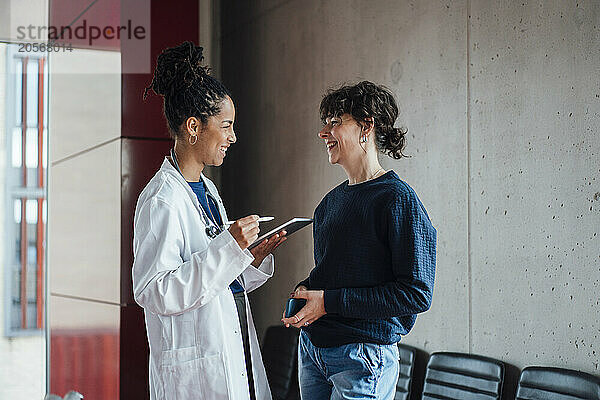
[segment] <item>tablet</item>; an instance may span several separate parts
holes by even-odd
[[[271,237],[280,232],[284,230],[286,231],[286,237],[312,223],[314,219],[296,217],[285,223],[266,233],[261,236],[247,248],[252,249],[266,239]]]

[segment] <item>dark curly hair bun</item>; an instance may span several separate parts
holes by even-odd
[[[405,146],[405,137],[408,132],[406,128],[388,127],[382,129],[381,134],[376,134],[376,139],[377,147],[389,156],[395,159],[399,159],[407,156],[402,153]]]
[[[209,68],[201,65],[203,58],[203,48],[195,45],[191,42],[187,41],[177,47],[167,49],[158,56],[154,78],[151,84],[151,88],[157,94],[166,96],[189,87],[197,80],[201,83],[204,76],[209,74]]]
[[[338,116],[348,113],[362,125],[366,122],[367,118],[372,117],[375,125],[375,140],[378,150],[395,159],[399,159],[406,156],[403,152],[405,145],[406,128],[395,128],[394,124],[399,114],[397,104],[391,91],[385,87],[368,81],[363,81],[354,85],[345,85],[337,89],[329,90],[323,98],[320,105],[320,115],[323,123],[327,117]]]
[[[223,99],[231,94],[222,83],[210,75],[210,68],[202,65],[203,58],[203,48],[187,40],[178,46],[165,49],[158,57],[152,81],[149,86],[145,88],[143,97],[145,100],[150,89],[156,94],[164,97],[164,112],[172,136],[176,137],[179,133],[180,127],[186,119],[193,116],[199,118],[203,123],[207,122],[209,116],[215,115],[220,112],[220,104]]]

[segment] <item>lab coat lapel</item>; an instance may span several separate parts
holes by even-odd
[[[199,213],[200,211],[200,206],[197,198],[190,186],[181,174],[170,162],[166,156],[161,166],[160,170],[165,172],[171,175],[175,178],[177,182],[181,184],[192,202],[196,207]]]

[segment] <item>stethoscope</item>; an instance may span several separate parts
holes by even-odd
[[[207,235],[210,239],[215,239],[222,231],[223,233],[223,228],[218,226],[216,222],[209,216],[201,205],[199,205],[200,211],[201,214],[206,226],[205,231]],[[182,177],[184,177],[179,167],[175,153],[173,148],[170,150],[170,154],[173,161],[175,167]],[[218,203],[214,197],[210,193],[205,185],[207,200],[210,198],[218,208]],[[208,205],[210,208],[210,203]]]

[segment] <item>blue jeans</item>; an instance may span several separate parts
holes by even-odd
[[[380,345],[368,343],[355,343],[329,348],[318,348],[313,345],[305,332],[301,330],[299,345],[298,359],[299,367],[299,383],[302,400],[333,400],[350,399],[354,400],[365,399],[392,400],[394,399],[399,370],[398,351],[396,344],[386,345]]]

